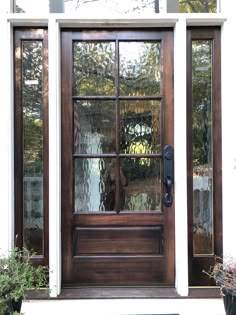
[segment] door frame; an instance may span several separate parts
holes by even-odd
[[[67,86],[72,86],[72,67],[68,70],[66,70],[66,66],[63,62],[68,55],[72,55],[72,45],[69,46],[63,45],[63,37],[62,38],[62,85],[61,89],[62,109],[62,117],[67,123],[66,125],[67,129],[66,131],[62,129],[61,137],[62,145],[62,150],[61,157],[62,161],[69,160],[65,158],[66,152],[63,148],[65,143],[69,143],[72,151],[71,134],[68,130],[72,130],[73,119],[71,117],[71,110],[67,111],[63,109],[63,104],[70,104],[72,107],[72,90],[68,89]],[[164,112],[169,112],[169,120],[165,119],[166,123],[163,128],[166,138],[170,139],[167,144],[174,145],[174,95],[173,80],[174,76],[173,71],[168,71],[168,67],[174,69],[173,64],[173,47],[168,55],[167,53],[166,62],[167,67],[162,83],[167,86],[164,90],[162,97],[165,103],[168,108]],[[68,162],[62,166],[61,171],[62,173],[62,222],[69,222],[72,220],[72,216],[67,214],[66,209],[68,209],[68,202],[64,200],[69,198],[70,209],[73,209],[73,190],[68,187],[69,185],[64,184],[63,178],[69,178],[69,182],[73,183],[72,168],[73,163],[68,163]],[[175,222],[174,213],[166,216],[171,217],[170,224],[172,226],[170,240],[171,244],[173,250],[168,252],[166,256],[168,261],[172,261],[170,265],[171,265],[167,272],[168,274],[167,279],[174,287],[175,275],[175,230],[174,225]],[[65,229],[62,223],[62,262],[63,260],[63,251],[67,257],[68,255],[68,250],[72,241],[72,235],[67,235]],[[171,48],[173,45],[173,29],[155,29],[155,32],[166,32],[164,45],[172,42]],[[71,34],[77,31],[73,29],[73,31],[69,30],[62,30],[62,36],[64,36],[64,39],[72,42],[73,39]],[[61,262],[65,274],[69,274],[69,264]],[[144,32],[153,31],[153,29],[144,28],[146,29],[142,29]],[[67,236],[67,242],[63,241],[63,234]],[[128,29],[132,32],[140,31],[137,29]],[[172,89],[173,93],[168,93],[168,89]],[[174,202],[172,208],[168,209],[168,211],[173,211]],[[112,29],[105,29],[111,33]],[[123,32],[120,28],[117,32]],[[95,219],[96,214],[92,215]],[[64,199],[63,196],[68,196]]]
[[[203,269],[207,270],[214,264],[215,256],[222,256],[223,252],[222,221],[222,152],[221,129],[221,31],[220,27],[211,27],[199,28],[189,27],[187,30],[187,164],[188,174],[187,178],[188,184],[188,244],[189,252],[188,256],[189,262],[189,285],[193,286],[200,285],[214,285],[214,281],[208,278],[202,271]],[[212,200],[213,222],[213,253],[211,254],[194,255],[193,244],[193,179],[192,156],[192,64],[192,40],[212,40],[212,127],[212,165],[213,181]]]

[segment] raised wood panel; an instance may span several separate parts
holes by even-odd
[[[143,257],[136,257],[138,256],[130,257],[123,256],[121,257],[102,257],[98,258],[92,257],[79,258],[73,259],[73,268],[74,272],[71,281],[77,283],[103,285],[103,284],[112,285],[114,284],[119,285],[124,285],[153,284],[164,283],[165,272],[164,271],[165,265],[163,259],[160,257],[153,257],[149,256]]]
[[[75,228],[73,235],[74,235],[73,242],[74,249],[73,251],[75,256],[82,254],[161,254],[162,250],[162,229],[161,225],[156,227],[141,227],[97,228]]]

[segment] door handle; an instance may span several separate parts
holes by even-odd
[[[166,145],[163,150],[163,182],[166,187],[166,193],[165,193],[163,198],[163,202],[166,207],[170,207],[171,206],[173,202],[173,198],[171,194],[171,189],[174,182],[174,176],[173,165],[174,167],[173,159],[174,157],[173,150],[172,146],[168,145]]]

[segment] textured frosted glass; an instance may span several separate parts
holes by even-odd
[[[38,41],[23,41],[22,46],[22,95],[23,117],[23,181],[24,189],[23,193],[24,211],[23,231],[24,245],[29,249],[33,249],[37,254],[42,255],[43,251],[44,208],[43,205],[43,53],[42,42]]]
[[[86,154],[92,154],[111,153],[115,152],[115,101],[109,101],[100,100],[90,101],[82,100],[74,102],[74,149],[75,153]]]
[[[213,254],[213,219],[212,196],[212,182],[213,184],[212,163],[212,42],[207,40],[192,41],[192,91],[193,95],[192,118],[192,139],[193,145],[192,150],[193,154],[192,158],[193,170],[193,236],[194,254]]]
[[[75,181],[74,185],[75,189],[74,193],[75,203],[75,212],[82,211],[97,211],[95,212],[110,210],[114,210],[115,206],[115,201],[116,179],[115,172],[116,174],[116,163],[115,159],[105,158],[79,158],[75,160],[74,165]]]
[[[161,44],[158,42],[153,43],[147,42],[122,42],[119,44],[120,58],[119,66],[120,88],[120,94],[123,95],[135,96],[156,95],[160,95],[161,73],[160,67],[161,49]]]
[[[145,158],[134,158],[136,159],[123,158],[121,161],[121,165],[122,171],[126,179],[126,186],[122,188],[124,191],[125,200],[121,205],[121,210],[136,211],[134,210],[143,211],[149,211],[154,210],[161,211],[161,176],[160,161],[159,159]]]
[[[120,138],[121,153],[134,154],[159,153],[161,149],[161,139],[160,135],[161,129],[161,102],[156,100],[151,101],[143,100],[145,101],[136,100],[138,101],[133,100],[131,101],[120,101],[120,120],[121,118],[120,127],[121,131]]]
[[[114,95],[115,93],[115,42],[74,42],[73,49],[73,56],[74,60],[73,64],[74,80],[73,87],[74,85],[74,95]]]

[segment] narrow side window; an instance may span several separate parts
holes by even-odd
[[[17,246],[23,246],[35,252],[35,258],[38,263],[48,263],[48,104],[47,43],[47,31],[42,29],[36,30],[15,30],[15,228],[16,242]]]
[[[202,272],[203,269],[208,270],[209,266],[214,264],[214,255],[218,256],[222,255],[222,194],[221,153],[221,110],[220,53],[220,28],[199,29],[191,28],[188,32],[187,52],[188,58],[187,74],[188,78],[187,91],[187,122],[188,164],[188,209],[189,239],[189,273],[190,285],[210,285],[209,279]]]

